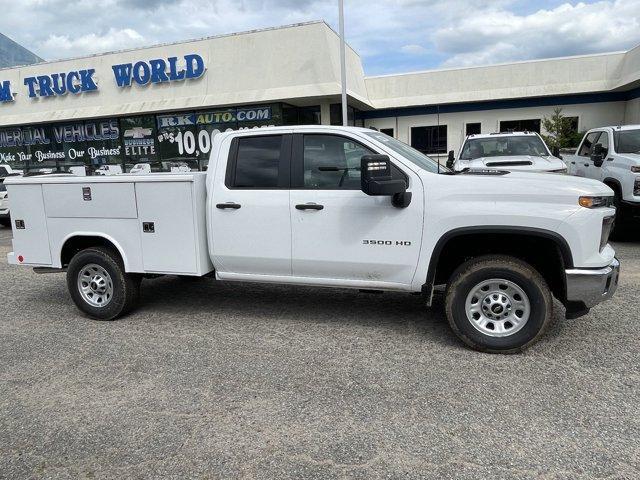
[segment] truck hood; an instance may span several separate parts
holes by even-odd
[[[574,197],[585,195],[613,195],[613,191],[602,182],[587,178],[568,175],[522,171],[505,172],[502,174],[489,171],[485,173],[472,171],[456,174],[455,177],[467,177],[481,191],[492,190],[497,196],[512,195],[526,195],[549,198],[557,195],[562,196],[568,195]],[[470,187],[470,194],[475,188]]]
[[[583,196],[613,196],[613,191],[602,182],[586,178],[559,174],[531,172],[501,172],[487,169],[483,171],[470,171],[454,174],[436,174],[422,171],[423,183],[428,184],[431,192],[439,199],[446,202],[489,202],[495,205],[505,204],[512,205],[521,205],[521,213],[526,216],[527,209],[536,208],[542,205],[570,206],[572,211],[578,207],[578,197]]]
[[[621,154],[616,154],[620,157],[622,157],[638,164],[640,164],[640,154],[638,153],[625,153]]]
[[[515,156],[504,156],[482,157],[471,160],[461,160],[457,162],[456,170],[460,170],[464,168],[484,168],[514,171],[518,170],[529,171],[545,171],[560,170],[566,168],[564,162],[558,158],[550,156],[513,155]]]

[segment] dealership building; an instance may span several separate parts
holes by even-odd
[[[179,168],[204,169],[214,135],[228,129],[254,128],[267,125],[341,124],[339,36],[322,21],[288,26],[10,68],[0,69],[0,163],[26,170],[84,168],[88,174],[104,164],[128,170],[136,164],[147,163],[155,171]],[[476,67],[434,70],[378,76],[366,76],[358,53],[347,46],[346,58],[349,124],[379,129],[433,156],[444,157],[449,149],[457,152],[466,134],[513,130],[541,131],[541,120],[559,106],[579,132],[596,126],[640,123],[640,46],[628,51]]]

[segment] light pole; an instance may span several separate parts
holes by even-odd
[[[344,0],[339,0],[339,24],[340,46],[340,55],[341,77],[341,94],[342,116],[342,122],[343,126],[348,126],[347,103],[346,83],[345,50],[344,18]]]

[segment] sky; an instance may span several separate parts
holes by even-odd
[[[346,41],[361,55],[367,76],[439,68],[472,66],[533,59],[625,50],[640,44],[640,0],[566,1],[484,0],[345,0],[345,19]],[[4,0],[0,0],[0,31],[46,60],[58,59],[116,50],[323,19],[337,31],[338,22],[337,0]]]

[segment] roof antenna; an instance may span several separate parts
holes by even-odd
[[[440,143],[440,133],[439,108],[439,104],[437,104],[437,133],[438,143]],[[438,155],[437,160],[437,173],[440,174],[440,159]],[[438,144],[438,148],[439,150],[439,146]]]

